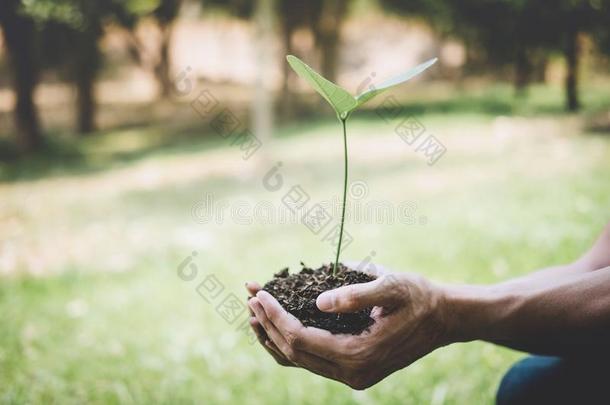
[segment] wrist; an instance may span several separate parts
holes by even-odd
[[[517,295],[492,286],[464,285],[442,285],[442,308],[446,325],[446,332],[449,343],[460,342],[466,342],[476,340],[492,340],[505,338],[504,326],[512,310],[519,301],[519,297]]]

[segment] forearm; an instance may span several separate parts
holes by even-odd
[[[455,341],[484,340],[520,349],[548,354],[565,355],[600,351],[610,352],[610,271],[610,267],[590,272],[569,272],[559,275],[553,274],[544,279],[538,277],[529,284],[519,282],[513,283],[504,283],[492,286],[445,286],[445,303],[448,335]]]
[[[582,273],[596,270],[610,266],[610,254],[608,253],[610,245],[610,224],[608,224],[594,243],[591,248],[575,261],[571,263],[542,269],[502,283],[505,286],[511,286],[516,288],[520,286],[531,287],[536,283],[547,283],[550,277],[554,278],[572,274]]]
[[[577,260],[569,264],[554,266],[538,270],[517,278],[512,279],[498,285],[510,288],[517,288],[522,287],[529,288],[540,284],[544,285],[548,283],[549,279],[593,271],[610,265],[606,254],[600,254],[601,248],[598,241],[591,250]],[[600,259],[602,256],[605,260]]]

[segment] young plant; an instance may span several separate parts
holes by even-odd
[[[342,243],[346,204],[346,198],[348,175],[348,163],[347,146],[346,123],[351,113],[359,107],[379,94],[390,88],[403,83],[418,75],[431,66],[437,61],[436,57],[415,67],[404,73],[389,79],[377,85],[369,86],[369,89],[361,93],[355,97],[339,86],[326,79],[316,72],[309,66],[293,55],[288,55],[287,60],[291,67],[300,77],[308,82],[334,109],[338,118],[342,125],[344,145],[344,176],[342,210],[339,238],[333,272],[333,276],[336,275]]]

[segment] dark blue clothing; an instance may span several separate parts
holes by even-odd
[[[496,405],[531,404],[576,404],[580,405],[597,404],[610,405],[610,374],[607,366],[603,368],[604,362],[594,360],[564,359],[556,357],[538,356],[530,356],[518,362],[506,373],[501,382],[497,394]]]

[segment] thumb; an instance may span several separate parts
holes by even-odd
[[[386,283],[386,276],[382,276],[371,282],[348,285],[332,290],[324,292],[317,297],[316,304],[321,311],[328,312],[353,312],[375,306],[385,306],[393,304],[396,297]]]

